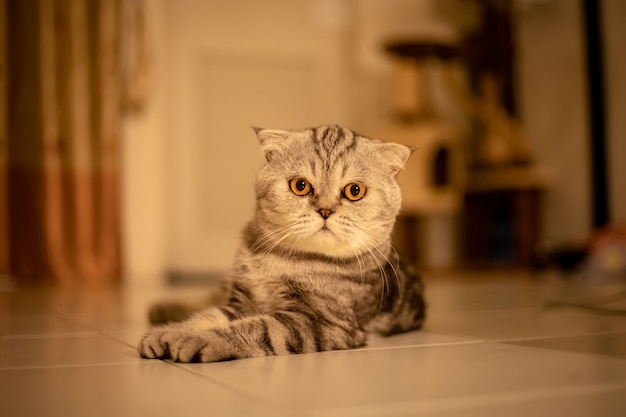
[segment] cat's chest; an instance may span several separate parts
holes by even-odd
[[[267,309],[284,308],[300,299],[302,295],[306,295],[308,300],[312,298],[325,299],[334,299],[344,304],[354,305],[368,296],[369,293],[377,292],[367,275],[353,270],[349,267],[313,261],[286,259],[273,259],[270,255],[249,263],[250,268],[244,279],[250,284],[254,299],[261,309]]]
[[[329,276],[329,272],[324,268],[306,263],[286,262],[280,259],[273,259],[269,255],[251,263],[249,272],[245,278],[250,284],[256,300],[263,303],[276,303],[288,297],[295,286],[307,290],[314,288],[322,282],[327,280]]]

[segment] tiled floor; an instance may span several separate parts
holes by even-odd
[[[501,272],[484,274],[426,274],[430,317],[424,330],[388,338],[374,338],[367,348],[350,351],[244,360],[210,364],[184,364],[140,359],[134,347],[147,326],[146,311],[151,303],[169,297],[203,297],[203,288],[131,288],[99,290],[0,290],[0,413],[3,417],[34,416],[280,416],[549,416],[626,416],[626,316],[619,312],[626,308],[626,279],[563,279],[549,275],[536,276]],[[617,311],[597,311],[568,307],[547,307],[550,301],[589,303]]]

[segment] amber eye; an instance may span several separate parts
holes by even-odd
[[[310,183],[305,179],[300,177],[292,178],[289,183],[291,191],[295,194],[299,196],[304,196],[312,192],[312,187]]]
[[[357,201],[361,199],[365,196],[366,190],[366,186],[363,184],[355,182],[356,183],[351,183],[345,186],[343,194],[348,199],[352,201]]]

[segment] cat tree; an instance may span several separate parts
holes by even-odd
[[[399,178],[403,193],[403,206],[396,231],[397,244],[407,258],[423,266],[435,268],[447,268],[456,265],[458,260],[458,221],[461,208],[465,179],[464,138],[468,135],[464,130],[463,115],[452,101],[444,79],[459,77],[459,67],[452,61],[458,54],[453,46],[432,42],[415,43],[396,43],[386,46],[393,60],[392,87],[392,120],[381,131],[381,136],[414,147],[415,151]]]
[[[404,194],[403,210],[398,223],[398,242],[409,259],[427,267],[478,266],[499,266],[528,267],[533,265],[539,240],[541,194],[546,185],[546,176],[531,163],[530,153],[520,127],[502,102],[502,82],[493,70],[474,69],[475,92],[469,89],[470,80],[460,78],[459,67],[472,72],[471,60],[481,61],[479,49],[419,41],[404,41],[389,44],[386,48],[394,60],[393,89],[393,121],[384,136],[415,147],[415,154],[399,178]]]

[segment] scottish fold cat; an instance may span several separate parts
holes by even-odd
[[[243,232],[233,269],[226,283],[228,294],[225,303],[202,310],[181,321],[151,328],[140,341],[139,352],[143,358],[168,358],[182,362],[208,362],[275,355],[293,354],[357,348],[365,345],[369,331],[387,335],[420,328],[426,314],[422,282],[412,269],[401,260],[391,245],[391,233],[401,206],[401,193],[396,178],[411,154],[410,147],[371,139],[343,127],[330,125],[293,131],[254,129],[267,160],[256,177],[256,207],[254,216]]]

